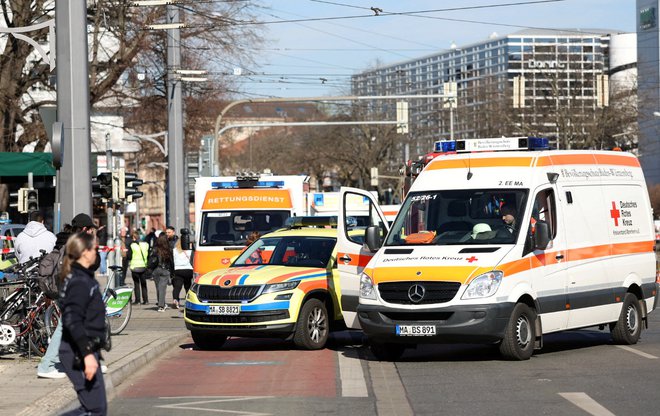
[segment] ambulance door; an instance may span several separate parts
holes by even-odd
[[[556,187],[545,186],[536,189],[533,195],[530,220],[528,226],[525,252],[532,250],[532,267],[531,271],[532,285],[536,294],[544,333],[565,329],[569,318],[569,313],[567,309],[568,299],[568,280],[566,263],[567,259],[566,244],[566,228],[562,222],[563,213],[558,210],[559,205]],[[548,223],[550,242],[545,249],[535,249],[531,247],[535,226],[538,221]]]
[[[377,226],[381,231],[381,241],[383,241],[389,229],[388,223],[373,194],[363,190],[354,188],[342,187],[340,195],[341,204],[338,217],[337,263],[340,276],[340,282],[341,294],[340,298],[344,320],[348,328],[360,328],[357,316],[357,309],[359,298],[360,275],[375,253],[370,251],[364,243],[366,229],[370,226]]]
[[[564,214],[564,222],[567,233],[568,266],[567,270],[568,278],[568,296],[569,316],[568,328],[575,328],[587,326],[606,321],[603,317],[599,315],[609,309],[616,310],[608,307],[614,298],[614,291],[607,278],[608,274],[604,267],[603,259],[609,255],[609,245],[608,226],[602,219],[610,219],[611,201],[605,202],[602,193],[602,187],[591,184],[566,186],[562,187],[562,191]],[[616,312],[610,319],[616,320]]]

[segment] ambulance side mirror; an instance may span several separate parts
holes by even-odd
[[[183,250],[187,250],[191,249],[190,244],[190,231],[186,228],[182,228],[180,231],[181,246]]]
[[[535,225],[535,231],[533,237],[534,248],[537,250],[545,250],[550,242],[550,229],[548,223],[544,221],[537,221]]]
[[[365,242],[368,248],[372,252],[376,252],[380,248],[382,244],[379,227],[373,226],[369,226],[365,231]]]

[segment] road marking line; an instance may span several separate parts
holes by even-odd
[[[616,416],[607,409],[591,398],[585,393],[581,392],[576,392],[574,393],[557,393],[561,396],[578,407],[590,414],[594,416]]]
[[[645,358],[652,359],[659,359],[656,356],[649,354],[643,352],[635,349],[629,346],[617,345],[618,348],[631,352]]]
[[[349,349],[348,348],[337,351],[340,377],[341,383],[342,397],[368,397],[368,393],[364,373],[362,368],[362,364],[356,349]]]
[[[414,414],[406,396],[406,392],[401,382],[397,369],[393,363],[377,361],[369,361],[369,368],[374,392],[376,399],[377,414],[380,416],[388,416],[392,415],[401,416],[411,416]]]
[[[220,413],[247,416],[269,416],[272,414],[266,413],[259,413],[244,411],[239,411],[224,409],[197,407],[191,405],[214,404],[225,402],[231,402],[273,398],[270,396],[258,396],[250,397],[242,396],[234,397],[230,396],[226,397],[205,397],[201,396],[199,397],[160,397],[160,399],[186,399],[205,398],[206,400],[170,404],[166,405],[154,406],[157,408],[179,409],[196,410],[206,412]]]

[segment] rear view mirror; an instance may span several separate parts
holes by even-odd
[[[380,232],[380,228],[375,226],[369,226],[365,231],[365,242],[368,248],[372,252],[376,252],[380,248],[382,244]]]
[[[534,249],[541,250],[545,250],[550,242],[550,231],[548,223],[544,221],[537,221],[535,225],[535,231],[533,237]]]
[[[190,232],[187,228],[182,228],[180,231],[181,248],[184,250],[188,250],[191,249]]]

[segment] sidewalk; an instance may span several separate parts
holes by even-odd
[[[183,309],[169,309],[160,313],[156,311],[156,290],[153,280],[148,280],[148,288],[150,305],[133,305],[132,314],[128,325],[122,333],[112,337],[112,351],[103,352],[105,363],[108,367],[108,373],[104,375],[106,390],[109,399],[114,395],[116,387],[139,369],[158,357],[171,347],[181,344],[189,337],[189,333],[185,328],[183,317]],[[36,369],[39,359],[34,357],[30,360],[17,354],[0,355],[0,415],[55,415],[77,403],[77,397],[68,378],[54,380],[37,378]],[[166,301],[171,307],[172,297],[172,286],[168,286]],[[125,283],[132,286],[130,271]],[[102,286],[106,279],[99,277]]]

